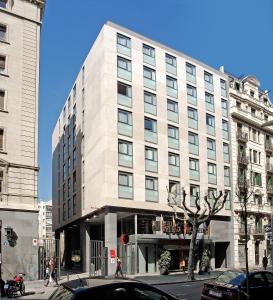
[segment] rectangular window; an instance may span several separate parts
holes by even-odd
[[[199,155],[199,141],[198,134],[191,132],[189,132],[188,135],[189,151],[189,153],[197,155]]]
[[[63,181],[65,181],[66,177],[66,164],[64,164],[63,167]]]
[[[125,36],[118,33],[117,34],[117,44],[121,45],[125,47],[130,48],[131,46],[131,39]]]
[[[133,197],[133,175],[130,173],[123,172],[119,171],[118,175],[119,193],[119,197],[124,198],[132,199]]]
[[[228,107],[227,100],[221,99],[222,116],[224,117],[228,117]]]
[[[71,168],[71,160],[69,156],[68,161],[68,176],[70,176]]]
[[[221,96],[223,97],[227,97],[227,85],[225,80],[221,79],[220,81],[221,87]]]
[[[143,44],[143,59],[144,63],[145,63],[155,66],[155,48],[152,47],[147,45]]]
[[[156,79],[156,77],[155,70],[149,68],[144,66],[144,70],[143,75],[144,73],[144,78],[146,78],[150,80],[155,81]]]
[[[66,203],[64,203],[63,206],[63,221],[67,220],[66,219]]]
[[[166,53],[165,58],[166,66],[166,70],[167,72],[172,74],[175,75],[177,74],[177,64],[176,57],[175,57],[171,55]]]
[[[144,85],[147,89],[148,88],[155,90],[156,88],[156,74],[155,70],[149,68],[145,66],[143,68]]]
[[[230,168],[226,166],[224,166],[224,182],[225,186],[230,186]]]
[[[6,57],[4,56],[0,56],[0,74],[4,74],[6,70]]]
[[[222,120],[222,128],[223,138],[227,140],[229,139],[229,135],[228,122],[224,120]]]
[[[70,197],[71,191],[71,180],[72,179],[68,178],[68,182],[67,193],[67,197]]]
[[[188,108],[188,126],[193,129],[198,129],[198,113],[196,109],[189,107]]]
[[[167,95],[172,97],[177,98],[177,81],[176,79],[169,76],[166,76],[166,83],[167,91]]]
[[[132,87],[129,85],[119,82],[117,84],[118,99],[118,103],[125,106],[132,107]]]
[[[213,91],[213,75],[205,71],[204,74],[205,88],[209,90],[209,91]]]
[[[200,187],[196,185],[190,185],[190,206],[196,206],[196,199],[199,195],[200,198]],[[200,199],[198,202],[200,203]]]
[[[207,155],[208,159],[210,159],[215,160],[216,158],[216,144],[215,140],[208,138],[207,139]]]
[[[74,124],[76,121],[76,114],[77,112],[76,108],[76,104],[74,104],[73,109],[73,120]]]
[[[206,114],[206,120],[207,134],[214,135],[215,135],[215,117],[209,114]]]
[[[0,90],[0,110],[5,110],[5,91],[4,90]]]
[[[200,180],[199,167],[199,160],[191,158],[189,158],[189,168],[190,176],[190,180],[194,180],[198,181]]]
[[[197,105],[197,92],[196,88],[192,86],[187,84],[187,99],[188,103],[193,105]]]
[[[153,47],[143,44],[143,53],[144,55],[149,56],[153,58],[155,58],[155,49]]]
[[[230,210],[231,208],[230,194],[231,194],[230,190],[225,190],[225,191],[227,195],[225,204],[225,208],[226,210]]]
[[[73,193],[77,192],[76,191],[76,171],[74,171],[73,174]]]
[[[217,177],[216,165],[211,163],[208,163],[208,183],[215,184],[217,183],[217,179],[216,175]]]
[[[74,195],[73,198],[73,215],[77,214],[76,213],[76,195]]]
[[[124,141],[119,139],[118,144],[119,161],[119,165],[127,167],[132,167],[133,163],[133,147],[131,142]]]
[[[166,63],[174,67],[176,67],[176,57],[175,57],[171,55],[166,53],[165,60],[166,58]]]
[[[176,127],[169,125],[168,126],[168,137],[171,138],[178,140],[179,138],[179,129]]]
[[[144,111],[151,114],[156,115],[157,113],[157,104],[156,95],[148,92],[146,91],[144,91]]]
[[[186,79],[191,82],[196,83],[196,67],[193,65],[187,62],[186,63]]]
[[[158,153],[156,148],[153,148],[145,146],[145,170],[148,171],[153,172],[157,172],[158,168]]]
[[[76,83],[73,88],[73,105],[76,101]]]
[[[7,26],[2,24],[0,24],[0,41],[6,41],[7,37]]]
[[[145,126],[145,130],[153,132],[156,132],[157,130],[156,121],[152,119],[146,118],[146,116],[144,122]]]
[[[258,186],[262,186],[262,181],[261,174],[256,172],[252,172],[252,177],[253,185]]]
[[[158,178],[147,176],[145,178],[145,197],[146,201],[150,201],[157,202],[158,200]]]
[[[122,110],[119,109],[118,112],[118,122],[130,125],[132,125],[132,116],[131,112],[126,111]]]
[[[77,168],[76,167],[76,149],[74,149],[73,152],[73,169]]]
[[[172,176],[179,177],[180,175],[180,158],[178,154],[170,153],[170,151],[168,155],[169,169],[169,175]]]
[[[169,99],[167,99],[167,110],[168,120],[178,123],[179,122],[178,107],[178,103]]]
[[[0,0],[0,8],[7,8],[7,0]]]
[[[76,126],[74,126],[73,129],[73,146],[77,145],[76,144]]]
[[[225,163],[229,163],[230,162],[229,153],[229,145],[225,143],[223,143],[223,149],[224,161]]]
[[[205,98],[206,108],[207,110],[213,112],[215,111],[214,100],[214,96],[211,94],[206,92],[205,94]]]
[[[208,200],[211,206],[213,205],[215,200],[214,199],[215,196],[216,198],[217,194],[217,190],[214,188],[208,188]]]
[[[168,111],[171,111],[175,113],[178,113],[178,103],[174,101],[168,99],[167,102],[167,107]]]
[[[4,171],[0,169],[0,193],[3,193],[4,191]]]
[[[126,80],[131,81],[131,70],[132,72],[131,65],[131,61],[124,58],[118,56],[117,59],[118,77]]]

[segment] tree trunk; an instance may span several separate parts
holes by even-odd
[[[195,280],[194,275],[194,263],[195,265],[194,256],[194,250],[197,236],[198,230],[199,225],[195,224],[197,223],[195,222],[194,221],[193,228],[191,239],[189,252],[188,269],[188,280]]]

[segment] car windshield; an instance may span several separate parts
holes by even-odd
[[[238,285],[242,283],[245,280],[246,276],[243,272],[233,271],[229,271],[221,274],[216,280],[217,282],[230,284],[234,285]]]
[[[73,295],[73,292],[61,285],[62,286],[59,286],[57,290],[55,292],[49,299],[52,300],[68,300],[72,299]]]

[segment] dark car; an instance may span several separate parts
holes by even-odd
[[[201,300],[211,300],[215,299],[230,300],[242,300],[247,299],[246,294],[247,289],[246,286],[246,273],[243,271],[238,271],[228,271],[223,273],[216,279],[204,284],[201,296]],[[272,299],[273,291],[273,273],[266,271],[253,271],[249,273],[249,286],[250,300],[262,299],[263,300]]]
[[[79,280],[75,280],[65,283],[61,284],[55,292],[50,296],[49,300],[86,300],[84,299],[93,300],[178,300],[177,298],[149,285],[142,283],[134,281],[128,280],[118,280],[96,279],[83,279]]]

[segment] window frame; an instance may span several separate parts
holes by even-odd
[[[116,41],[118,45],[120,45],[129,49],[131,49],[131,38],[128,37],[124,35],[117,32],[117,36],[116,34],[117,39]],[[126,42],[125,44],[119,42],[119,38],[123,38]]]
[[[176,57],[167,53],[165,53],[165,63],[176,68],[177,66],[177,61]],[[171,59],[172,61],[172,63],[169,63],[171,62],[167,59]]]
[[[150,132],[157,133],[157,121],[151,118],[145,117],[144,118],[144,129]],[[147,128],[146,125],[146,121],[151,121],[152,123],[152,129]],[[155,123],[155,127],[154,125]]]
[[[148,57],[155,58],[155,48],[146,44],[143,43],[142,46],[142,51],[143,55],[150,56]],[[148,50],[148,53],[145,52],[145,50]]]
[[[128,72],[131,72],[132,70],[132,65],[131,60],[125,58],[120,56],[117,56],[117,68],[119,68]],[[126,64],[126,67],[123,66],[118,63],[121,62],[122,62]]]
[[[155,82],[156,80],[156,70],[153,69],[146,66],[143,66],[143,77],[150,80]],[[145,72],[150,72],[151,76],[149,77],[148,78],[145,74],[147,73]]]

